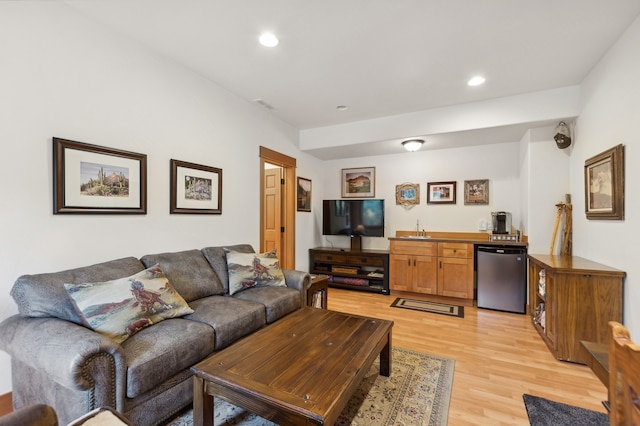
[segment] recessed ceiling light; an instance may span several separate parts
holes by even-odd
[[[340,111],[344,111],[348,109],[348,106],[344,105],[339,105],[335,108]]]
[[[266,33],[260,34],[259,41],[263,46],[268,47],[274,47],[278,45],[279,41],[277,37],[272,33]]]
[[[486,81],[484,77],[480,76],[474,76],[467,82],[468,86],[477,86],[481,85]]]

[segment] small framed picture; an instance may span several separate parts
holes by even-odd
[[[171,159],[171,166],[170,189],[170,214],[221,214],[222,184],[222,169]]]
[[[342,169],[342,198],[360,198],[375,197],[375,167],[367,167],[365,168],[360,168]]]
[[[405,208],[414,206],[420,204],[420,185],[411,183],[404,183],[396,186],[396,204],[404,206]]]
[[[612,148],[586,160],[584,168],[585,186],[585,210],[587,219],[624,220],[624,145],[618,145]]]
[[[54,214],[146,214],[147,204],[147,155],[62,139],[53,137],[53,148]]]
[[[464,205],[484,205],[489,204],[489,179],[482,179],[480,180],[464,180]]]
[[[427,204],[456,204],[456,184],[455,180],[450,182],[429,182],[427,185]]]
[[[297,177],[297,211],[304,212],[311,212],[312,181],[301,177]]]

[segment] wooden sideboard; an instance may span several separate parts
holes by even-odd
[[[608,321],[622,322],[622,305],[623,283],[625,272],[577,256],[538,255],[529,253],[529,292],[531,313],[533,324],[553,355],[559,360],[587,364],[589,354],[581,344],[582,340],[606,345],[608,337]]]

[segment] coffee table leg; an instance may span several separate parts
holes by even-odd
[[[392,359],[392,335],[390,330],[387,336],[387,341],[385,345],[380,353],[380,375],[388,377],[390,376],[391,367]]]
[[[205,388],[205,383],[203,379],[193,375],[193,422],[194,426],[213,426],[214,402],[213,396],[206,393]]]

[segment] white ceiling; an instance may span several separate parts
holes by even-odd
[[[250,101],[260,99],[272,106],[271,113],[301,130],[437,108],[580,84],[582,80],[640,12],[639,0],[274,0],[113,0],[105,1],[65,0],[66,4],[164,55]],[[264,30],[272,31],[281,39],[278,47],[269,49],[258,44],[257,37]],[[488,78],[484,86],[471,88],[465,82],[476,73]],[[336,110],[337,105],[348,105],[347,111]]]

